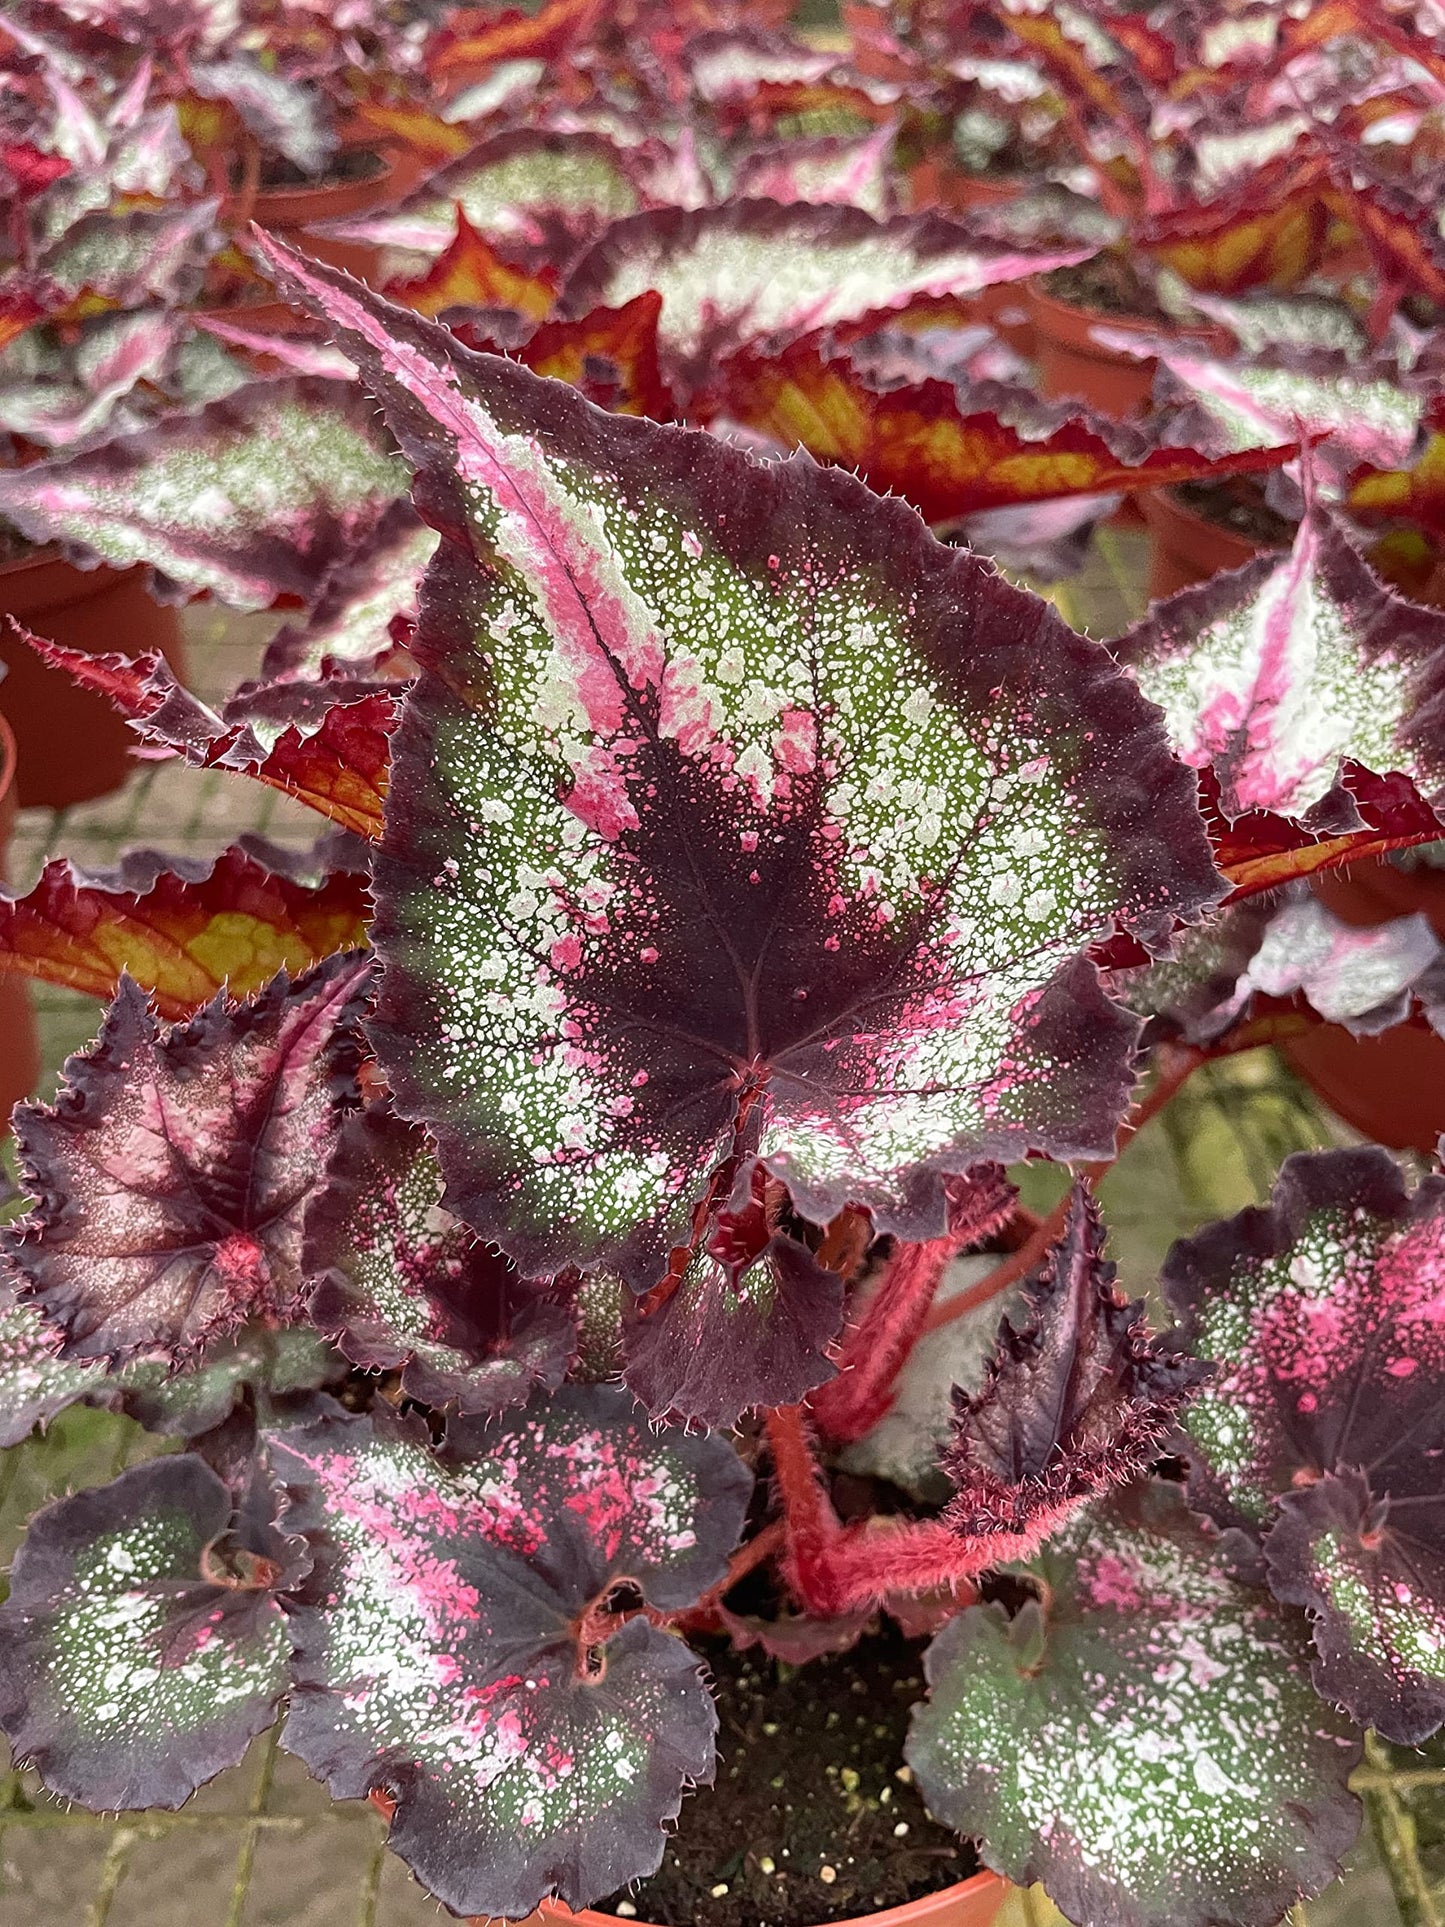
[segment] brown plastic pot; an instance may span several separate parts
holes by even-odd
[[[983,1872],[965,1881],[899,1906],[839,1923],[835,1927],[992,1927],[1009,1891],[1009,1884],[993,1873]],[[575,1914],[558,1902],[545,1901],[523,1927],[619,1927],[618,1917],[587,1910]],[[628,1923],[626,1927],[646,1927],[646,1923]]]
[[[133,774],[136,735],[104,696],[78,688],[64,672],[47,666],[0,622],[0,657],[7,669],[0,687],[0,713],[13,731],[18,751],[17,795],[19,806],[60,808],[109,793]],[[10,615],[42,637],[88,653],[159,651],[184,681],[185,649],[177,609],[158,605],[147,592],[143,568],[81,570],[53,549],[44,549],[0,567],[0,616]]]
[[[1260,551],[1259,544],[1192,511],[1167,488],[1141,492],[1137,498],[1139,511],[1152,539],[1149,581],[1150,600],[1159,600],[1222,572],[1238,568]]]
[[[1225,329],[1213,326],[1179,327],[1164,322],[1140,320],[1066,303],[1051,295],[1036,277],[1027,284],[1035,335],[1040,388],[1046,398],[1078,397],[1102,414],[1119,419],[1144,412],[1150,404],[1157,362],[1153,357],[1140,358],[1097,341],[1092,330],[1099,328],[1121,331],[1138,339],[1156,338],[1163,332],[1218,354],[1228,353],[1233,340]]]
[[[13,1105],[32,1094],[40,1073],[40,1058],[35,1018],[27,979],[18,974],[5,970],[0,973],[0,1138],[9,1132]],[[8,878],[9,849],[17,812],[16,779],[18,761],[15,738],[5,718],[0,715],[0,874]]]
[[[1326,1023],[1280,1043],[1288,1062],[1337,1115],[1367,1138],[1397,1149],[1413,1149],[1432,1157],[1445,1126],[1445,1039],[1417,1025],[1397,1026],[1372,1038],[1357,1038],[1343,1027]],[[1341,919],[1357,927],[1371,927],[1414,912],[1425,914],[1438,937],[1445,938],[1445,873],[1431,868],[1405,872],[1377,859],[1318,874],[1310,883],[1314,894]]]

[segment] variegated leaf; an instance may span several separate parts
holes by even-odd
[[[149,563],[162,587],[181,599],[204,589],[238,609],[265,608],[283,593],[311,600],[327,570],[360,542],[406,486],[406,471],[384,439],[355,384],[300,380],[255,383],[191,416],[181,414],[89,453],[15,469],[0,475],[0,513],[35,543],[60,542],[86,565]]]
[[[563,312],[579,315],[599,306],[617,306],[648,290],[662,294],[661,342],[670,366],[692,386],[702,386],[715,361],[751,342],[778,341],[870,314],[902,311],[919,296],[975,294],[983,288],[1084,259],[1095,250],[1088,245],[1049,249],[980,238],[968,227],[935,215],[903,216],[881,223],[858,208],[794,205],[758,200],[700,209],[648,211],[617,222],[574,265],[563,288]]]
[[[431,1406],[453,1406],[463,1413],[488,1412],[525,1401],[536,1385],[554,1391],[565,1375],[577,1342],[573,1317],[441,1208],[442,1175],[423,1132],[376,1104],[344,1125],[326,1180],[307,1208],[303,1267],[315,1284],[309,1316],[356,1365],[400,1370],[403,1393]]]
[[[905,1754],[932,1814],[980,1841],[984,1862],[1022,1886],[1039,1880],[1070,1918],[1097,1927],[1272,1927],[1297,1900],[1314,1895],[1338,1874],[1361,1817],[1346,1780],[1361,1751],[1359,1737],[1311,1688],[1306,1628],[1262,1589],[1231,1577],[1218,1547],[1192,1522],[1177,1488],[1157,1484],[1131,1490],[1080,1515],[1038,1560],[1046,1603],[1030,1603],[1011,1621],[1000,1604],[970,1606],[944,1626],[927,1654],[930,1700],[916,1712]]]
[[[730,1447],[716,1439],[657,1434],[620,1392],[579,1388],[488,1425],[466,1420],[454,1429],[441,1465],[421,1432],[362,1419],[335,1420],[271,1439],[271,1466],[293,1496],[282,1527],[305,1536],[317,1563],[292,1616],[298,1681],[285,1739],[341,1799],[380,1792],[394,1805],[390,1843],[430,1890],[456,1913],[523,1917],[550,1891],[579,1906],[655,1869],[686,1785],[712,1778],[716,1717],[692,1654],[641,1616],[587,1625],[587,1610],[625,1577],[664,1610],[690,1605],[722,1572],[742,1525],[751,1481]]]
[[[171,858],[147,851],[129,851],[113,874],[86,874],[61,858],[48,863],[34,887],[21,898],[0,897],[0,967],[110,1000],[124,972],[152,996],[159,1014],[170,1020],[190,1015],[225,986],[233,996],[251,995],[282,968],[298,973],[333,953],[364,944],[369,906],[366,874],[354,866],[315,874],[292,855],[252,839],[232,847],[214,860]]]
[[[360,1049],[356,1027],[369,982],[369,960],[344,952],[291,983],[283,973],[250,1003],[230,1005],[220,995],[193,1021],[162,1034],[142,990],[125,978],[94,1048],[71,1059],[57,1105],[17,1107],[15,1125],[26,1185],[39,1202],[3,1239],[30,1296],[65,1330],[67,1357],[122,1360],[153,1349],[184,1361],[216,1338],[256,1318],[286,1322],[302,1304],[301,1236],[305,1204],[322,1179]]]
[[[1245,1212],[1173,1247],[1163,1277],[1191,1350],[1215,1362],[1215,1376],[1186,1416],[1193,1499],[1220,1520],[1264,1535],[1272,1585],[1280,1596],[1308,1607],[1315,1619],[1316,1682],[1321,1692],[1390,1738],[1413,1745],[1445,1722],[1445,1291],[1445,1180],[1427,1177],[1411,1197],[1389,1153],[1371,1146],[1291,1157],[1281,1171],[1270,1207]]]
[[[1445,797],[1445,740],[1440,696],[1445,689],[1445,615],[1404,601],[1379,583],[1328,509],[1314,507],[1302,523],[1291,552],[1259,556],[1244,567],[1161,602],[1114,647],[1147,696],[1161,705],[1177,752],[1197,769],[1212,766],[1219,782],[1219,806],[1229,820],[1253,811],[1270,811],[1316,831],[1350,831],[1363,827],[1348,781],[1353,764],[1376,776],[1404,775],[1431,810]]]
[[[444,541],[424,592],[415,652],[424,665],[397,742],[399,782],[378,872],[378,943],[388,967],[373,1035],[401,1108],[435,1130],[454,1208],[536,1274],[609,1261],[644,1289],[688,1236],[692,1204],[721,1160],[761,1158],[817,1222],[854,1200],[908,1238],[942,1229],[944,1175],[1030,1145],[1070,1157],[1108,1146],[1129,1085],[1132,1028],[1103,1001],[1079,950],[1121,923],[1153,941],[1217,894],[1188,777],[1165,753],[1157,722],[1103,652],[969,555],[936,544],[908,508],[875,499],[849,476],[798,463],[759,467],[712,438],[602,414],[506,361],[468,356],[442,331],[294,258],[285,273],[336,325],[426,475],[427,510],[482,552]]]
[[[290,1638],[273,1592],[276,1567],[244,1543],[228,1539],[233,1523],[232,1498],[220,1479],[199,1457],[162,1457],[126,1472],[109,1486],[57,1501],[36,1517],[11,1572],[9,1598],[0,1610],[0,1725],[52,1792],[96,1811],[143,1807],[179,1808],[197,1787],[240,1759],[252,1738],[271,1724],[289,1672]]]

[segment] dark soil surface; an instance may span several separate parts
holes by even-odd
[[[283,191],[296,188],[319,188],[373,177],[382,170],[383,162],[375,152],[358,148],[341,149],[331,157],[322,176],[311,176],[280,156],[266,156],[261,163],[259,186],[261,191]]]
[[[0,520],[0,566],[24,560],[36,552],[36,547],[11,526]]]
[[[1173,492],[1182,504],[1204,519],[1267,548],[1289,547],[1296,534],[1295,525],[1267,504],[1264,481],[1254,476],[1237,476],[1222,479],[1191,482],[1178,485]]]
[[[1175,324],[1158,303],[1151,289],[1137,272],[1132,262],[1121,254],[1105,251],[1082,263],[1052,270],[1043,277],[1042,286],[1055,299],[1080,307],[1131,318]]]
[[[754,1649],[741,1655],[720,1639],[695,1642],[711,1669],[720,1720],[716,1786],[689,1795],[657,1875],[599,1905],[663,1927],[812,1927],[896,1906],[969,1877],[979,1866],[971,1847],[928,1817],[901,1757],[912,1705],[923,1696],[922,1643],[890,1629],[866,1638],[850,1651],[790,1669]]]

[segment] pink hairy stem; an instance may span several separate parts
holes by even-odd
[[[940,1280],[953,1257],[998,1229],[1000,1220],[1012,1215],[1013,1193],[1001,1176],[985,1174],[950,1193],[949,1228],[941,1237],[920,1243],[898,1243],[881,1283],[843,1339],[836,1358],[838,1375],[811,1395],[808,1408],[820,1429],[834,1441],[849,1442],[865,1435],[890,1409],[897,1377],[923,1331]]]

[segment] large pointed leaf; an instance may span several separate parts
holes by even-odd
[[[302,1216],[335,1140],[340,1094],[358,1045],[354,1029],[369,978],[368,960],[347,952],[291,983],[282,973],[252,1002],[230,1006],[220,995],[193,1021],[162,1034],[142,990],[125,978],[94,1048],[71,1059],[56,1107],[18,1106],[14,1122],[27,1184],[40,1202],[4,1239],[29,1292],[67,1333],[67,1356],[121,1359],[155,1348],[185,1359],[210,1340],[257,1317],[281,1320],[300,1309]]]
[[[161,585],[182,596],[205,589],[238,609],[265,608],[283,593],[312,599],[325,571],[357,544],[406,485],[406,475],[353,384],[300,379],[252,384],[192,415],[178,414],[149,429],[69,459],[48,461],[0,474],[0,512],[35,543],[60,542],[84,563],[151,564]]]
[[[1064,1229],[1040,1280],[1029,1289],[1019,1326],[1004,1318],[983,1384],[976,1394],[955,1394],[955,1430],[942,1464],[955,1490],[945,1518],[964,1536],[1044,1529],[1084,1501],[1134,1479],[1154,1461],[1190,1391],[1209,1374],[1198,1362],[1163,1347],[1148,1331],[1142,1301],[1127,1305],[1115,1288],[1116,1267],[1103,1259],[1104,1228],[1098,1205],[1081,1182],[1075,1187]]]
[[[1319,1689],[1389,1737],[1413,1744],[1445,1721],[1445,1333],[1442,1256],[1445,1252],[1445,1180],[1428,1178],[1411,1198],[1393,1160],[1377,1146],[1293,1157],[1283,1167],[1269,1209],[1248,1211],[1173,1247],[1163,1277],[1191,1350],[1216,1362],[1216,1375],[1186,1416],[1195,1499],[1222,1521],[1266,1531],[1283,1508],[1266,1544],[1275,1589],[1315,1612]]]
[[[153,997],[157,1011],[168,1020],[189,1016],[224,986],[236,997],[255,992],[280,969],[300,972],[338,950],[356,948],[366,940],[367,877],[353,868],[338,868],[318,882],[288,852],[245,840],[212,860],[171,858],[147,851],[128,852],[115,873],[88,875],[60,858],[47,864],[34,888],[19,898],[0,897],[0,967],[110,1000],[124,972]]]
[[[1275,812],[1313,829],[1346,831],[1362,827],[1358,812],[1344,785],[1345,766],[1356,763],[1378,776],[1401,772],[1432,810],[1445,796],[1445,616],[1405,601],[1379,583],[1329,511],[1316,506],[1306,517],[1290,553],[1263,556],[1209,583],[1185,590],[1157,606],[1114,647],[1148,696],[1162,706],[1177,751],[1196,768],[1212,764],[1218,778],[1220,809],[1231,819],[1256,809]]]
[[[379,833],[390,765],[390,734],[396,717],[396,698],[388,689],[336,679],[313,683],[292,682],[255,688],[253,697],[228,704],[229,719],[220,716],[178,683],[166,660],[155,653],[134,659],[65,648],[21,629],[20,634],[48,663],[65,670],[80,684],[108,697],[147,743],[180,755],[199,767],[232,769],[290,794],[344,828],[372,838]]]
[[[970,228],[935,215],[900,217],[881,223],[858,208],[780,204],[763,199],[704,209],[648,211],[617,222],[573,266],[562,293],[565,312],[579,315],[601,305],[617,306],[650,289],[662,293],[661,340],[670,361],[695,385],[703,382],[715,360],[753,340],[797,335],[879,311],[902,310],[918,296],[963,295],[1088,257],[1093,247],[1035,248],[977,237]]]
[[[1040,1879],[1070,1919],[1099,1927],[1273,1927],[1292,1904],[1334,1879],[1358,1828],[1359,1809],[1346,1784],[1361,1747],[1349,1724],[1318,1701],[1310,1684],[1305,1626],[1261,1590],[1232,1578],[1213,1543],[1192,1523],[1176,1488],[1157,1485],[1132,1491],[1086,1512],[1051,1545],[1039,1563],[1048,1598],[1010,1620],[998,1604],[971,1606],[944,1626],[927,1655],[930,1700],[916,1712],[906,1754],[931,1813],[979,1841],[985,1862],[1022,1886]]]
[[[761,1156],[817,1222],[854,1200],[907,1238],[943,1229],[943,1175],[1030,1145],[1069,1157],[1109,1143],[1128,1087],[1131,1027],[1106,1005],[1078,951],[1120,921],[1152,939],[1216,894],[1187,775],[1166,756],[1156,720],[1100,650],[972,556],[937,545],[907,507],[874,499],[852,477],[799,462],[760,467],[714,438],[597,413],[564,387],[457,348],[451,337],[332,275],[291,267],[292,282],[327,311],[426,471],[427,510],[493,558],[475,563],[460,540],[443,542],[425,592],[415,649],[428,670],[408,698],[386,847],[378,869],[380,947],[389,966],[373,1035],[402,1109],[435,1129],[454,1208],[536,1274],[608,1260],[645,1288],[689,1235],[692,1203],[720,1158]]]
[[[565,1374],[575,1346],[573,1319],[440,1207],[442,1176],[422,1130],[397,1120],[384,1106],[373,1106],[345,1124],[323,1188],[312,1200],[306,1217],[305,1271],[316,1283],[309,1314],[356,1365],[401,1369],[402,1391],[421,1402],[471,1413],[491,1411],[525,1401],[536,1384],[555,1390]]]
[[[109,1486],[61,1500],[38,1515],[12,1568],[9,1599],[0,1611],[0,1722],[21,1758],[30,1759],[51,1791],[94,1810],[181,1806],[198,1786],[240,1759],[251,1739],[271,1724],[289,1672],[290,1639],[270,1585],[276,1569],[243,1545],[229,1553],[221,1542],[232,1526],[232,1500],[220,1478],[198,1457],[160,1457],[125,1473]]]
[[[584,1611],[624,1576],[665,1609],[688,1605],[721,1574],[741,1526],[751,1480],[722,1441],[657,1435],[617,1391],[577,1390],[489,1426],[467,1421],[440,1465],[421,1434],[361,1420],[333,1421],[272,1440],[272,1466],[294,1495],[283,1526],[306,1535],[318,1563],[294,1614],[297,1682],[285,1740],[343,1798],[383,1791],[395,1804],[390,1843],[429,1889],[457,1913],[524,1917],[549,1890],[581,1905],[655,1869],[687,1784],[712,1778],[716,1718],[695,1662],[684,1645],[635,1616],[612,1628],[582,1625]]]
[[[708,391],[726,417],[788,448],[802,446],[818,460],[850,467],[877,491],[901,495],[932,523],[1026,501],[1147,487],[1281,464],[1296,450],[1292,443],[1223,456],[1217,435],[1193,445],[1171,442],[1168,422],[1155,416],[1148,425],[1108,422],[1075,404],[1041,402],[1030,389],[988,381],[972,387],[939,380],[916,380],[892,387],[871,381],[855,361],[811,337],[774,354],[746,353],[729,359]]]

